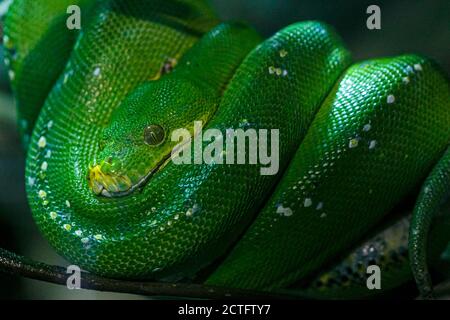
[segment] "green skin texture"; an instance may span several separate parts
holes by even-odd
[[[12,84],[16,98],[19,121],[18,125],[25,146],[27,146],[36,120],[48,94],[60,75],[73,49],[73,44],[78,34],[77,30],[61,33],[61,28],[65,26],[67,17],[66,10],[69,5],[78,5],[83,8],[82,19],[88,18],[85,13],[93,12],[89,9],[92,4],[92,0],[81,0],[67,1],[63,0],[54,2],[46,1],[40,2],[31,0],[26,6],[19,4],[12,6],[8,15],[8,34],[14,35],[15,43],[12,47],[5,41],[5,46],[9,51],[8,62],[13,64],[12,69],[16,72]]]
[[[434,236],[432,228],[435,225],[440,223],[435,221],[440,214],[442,205],[448,203],[448,198],[450,195],[450,149],[447,149],[444,155],[432,170],[423,185],[420,193],[418,197],[416,206],[414,210],[410,228],[409,239],[409,250],[413,274],[421,294],[424,298],[433,297],[431,278],[428,269],[427,261],[432,255],[427,255],[427,240],[432,242],[431,238]],[[448,246],[442,255],[448,256],[450,253],[450,246]],[[445,234],[449,233],[447,228]]]
[[[431,63],[418,56],[403,56],[397,58],[376,60],[351,66],[340,81],[333,89],[319,110],[287,172],[263,210],[242,239],[212,277],[212,281],[221,283],[244,282],[247,286],[270,287],[281,287],[289,284],[292,280],[304,277],[324,263],[335,252],[352,243],[378,221],[423,178],[442,154],[448,142],[448,127],[441,127],[443,136],[442,145],[433,152],[430,143],[442,124],[431,124],[436,120],[445,122],[448,115],[448,85],[439,73],[423,71],[427,68],[433,68]],[[290,218],[274,221],[276,208],[281,205],[295,212]],[[271,268],[284,271],[279,279],[271,277]],[[409,70],[412,66],[420,64],[423,68],[422,73]],[[422,145],[420,141],[427,124],[431,125]],[[301,248],[297,254],[285,255],[285,251]],[[445,117],[438,120],[427,112],[435,112]],[[350,148],[351,139],[359,139],[357,147]],[[395,96],[395,103],[389,104],[387,97],[391,94]],[[263,257],[266,250],[271,251],[270,261]],[[246,276],[257,272],[261,275],[258,279]],[[305,198],[311,199],[312,205],[305,206]],[[301,269],[295,266],[299,261],[303,261]],[[405,84],[402,79],[409,76],[409,83]],[[371,141],[376,141],[375,147],[370,149]],[[429,101],[430,96],[437,99],[433,102]],[[369,123],[370,130],[363,129]],[[421,109],[427,105],[431,109]]]
[[[276,290],[294,285],[355,246],[403,198],[414,190],[437,163],[448,145],[450,134],[450,89],[445,75],[428,59],[414,55],[372,60],[351,66],[351,56],[331,28],[319,22],[307,22],[291,25],[264,42],[251,28],[239,23],[220,24],[204,1],[104,1],[94,5],[88,0],[79,3],[88,13],[76,41],[58,17],[64,16],[66,6],[52,7],[53,1],[43,1],[53,14],[46,15],[32,8],[29,1],[15,0],[7,15],[5,34],[10,38],[6,44],[15,76],[12,82],[18,102],[20,123],[28,122],[22,129],[26,137],[36,121],[28,147],[26,183],[29,202],[37,225],[53,247],[70,261],[94,273],[116,278],[174,280],[194,278],[199,271],[215,262],[219,266],[209,271],[208,284],[253,289]],[[196,120],[204,121],[204,129],[214,128],[224,132],[227,128],[280,129],[280,171],[274,176],[262,176],[258,165],[177,165],[166,161],[175,143],[169,140],[174,129],[191,127]],[[422,238],[413,241],[413,274],[426,280],[426,236],[431,223],[422,225],[434,212],[444,193],[435,192],[430,207],[416,207],[412,225]],[[36,82],[29,70],[43,57],[56,57],[51,79]],[[166,140],[157,147],[144,143],[144,129],[154,123],[164,128]],[[39,27],[32,36],[19,26],[25,23],[24,19],[35,21]],[[59,46],[39,46],[67,36],[63,52]],[[173,65],[178,63],[173,72],[165,74],[164,70]],[[59,26],[47,30],[50,21]],[[98,195],[104,189],[110,196]],[[20,94],[24,87],[30,95]],[[440,166],[447,167],[444,156]],[[130,186],[140,186],[128,193]]]

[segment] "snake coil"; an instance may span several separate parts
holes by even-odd
[[[448,79],[434,62],[417,54],[370,60],[354,64],[348,51],[331,27],[313,20],[288,26],[265,41],[244,23],[220,23],[203,0],[103,1],[80,0],[38,1],[15,0],[11,6],[6,19],[4,43],[19,115],[19,126],[27,149],[26,188],[34,218],[42,233],[61,256],[91,272],[112,278],[174,280],[200,279],[208,284],[248,289],[277,290],[287,287],[292,290],[346,252],[353,252],[340,264],[319,276],[308,289],[311,295],[338,297],[343,288],[350,295],[365,295],[357,288],[366,267],[376,262],[382,269],[387,288],[398,286],[411,276],[407,255],[409,218],[388,223],[372,237],[366,238],[395,207],[426,180],[413,215],[409,242],[413,271],[423,295],[430,295],[431,284],[426,267],[426,249],[434,257],[441,254],[449,240],[447,219],[434,230],[431,223],[448,193],[448,155],[443,156],[450,139],[450,93]],[[195,163],[195,151],[190,164],[176,165],[169,159],[176,142],[169,138],[182,127],[195,136],[194,122],[202,121],[202,130],[226,133],[228,129],[279,130],[279,149],[269,138],[267,154],[279,152],[278,173],[261,176],[260,166],[245,164]],[[75,3],[82,8],[83,27],[79,32],[65,28],[67,6]],[[204,150],[215,140],[213,136],[201,142]],[[246,153],[255,146],[245,144]]]

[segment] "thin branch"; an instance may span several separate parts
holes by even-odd
[[[128,281],[112,279],[97,276],[86,272],[82,272],[81,277],[81,288],[84,289],[135,294],[157,297],[180,297],[202,299],[293,299],[293,296],[282,294],[274,294],[235,289],[231,289],[209,286],[198,284],[190,284],[182,283],[178,284]],[[66,285],[67,279],[70,275],[66,273],[66,268],[59,266],[55,266],[35,261],[0,248],[0,272],[14,275],[18,275],[33,279],[62,285]]]
[[[280,294],[276,294],[218,287],[195,284],[179,283],[181,284],[150,282],[143,282],[119,280],[101,277],[85,272],[81,272],[81,289],[143,295],[155,297],[172,297],[204,299],[299,299],[299,295],[291,295],[284,293]],[[0,273],[23,276],[28,278],[66,286],[69,275],[66,268],[35,261],[0,248]],[[450,280],[437,285],[434,289],[434,296],[438,299],[448,298],[450,295]]]

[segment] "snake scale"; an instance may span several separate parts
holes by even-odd
[[[244,22],[220,23],[205,0],[118,0],[100,1],[84,0],[38,1],[14,0],[6,17],[4,44],[19,116],[18,122],[27,152],[25,185],[35,221],[50,244],[69,261],[93,273],[113,278],[172,281],[203,281],[210,285],[274,291],[288,290],[315,297],[359,297],[375,294],[365,288],[366,266],[376,263],[382,269],[383,289],[395,288],[414,276],[424,297],[432,294],[427,262],[438,259],[450,240],[448,215],[441,205],[448,195],[449,156],[446,152],[450,136],[450,94],[448,78],[431,59],[413,54],[354,63],[339,36],[325,23],[310,21],[292,24],[266,40]],[[168,160],[177,142],[169,138],[180,127],[195,135],[194,121],[202,121],[203,128],[225,132],[229,128],[279,130],[279,150],[269,143],[268,153],[279,151],[279,173],[262,176],[259,165],[245,164],[196,163],[177,165]],[[70,31],[66,26],[67,6],[75,4],[82,8],[82,29]],[[407,199],[418,199],[416,206],[401,207]],[[206,149],[213,138],[202,143]]]

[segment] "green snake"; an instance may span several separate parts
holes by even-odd
[[[43,235],[59,254],[86,270],[111,278],[171,281],[197,281],[220,286],[273,291],[289,290],[316,297],[364,296],[374,294],[365,287],[366,266],[377,263],[381,269],[384,289],[396,287],[414,276],[424,297],[433,294],[427,263],[438,259],[450,241],[448,217],[441,205],[448,195],[450,120],[450,92],[448,78],[433,61],[415,54],[353,63],[351,55],[333,29],[322,22],[310,21],[290,25],[266,40],[244,22],[220,23],[205,0],[118,0],[102,1],[82,0],[38,1],[14,0],[6,17],[4,42],[7,63],[18,107],[18,122],[27,152],[25,184],[33,216]],[[194,161],[179,166],[170,160],[174,147],[187,154],[188,144],[180,145],[170,137],[181,127],[194,136],[199,135],[193,123],[202,121],[202,130],[213,129],[224,134],[229,129],[279,130],[279,149],[268,141],[267,153],[279,152],[278,173],[263,175],[259,164],[195,163],[195,152],[189,155]],[[69,30],[66,26],[68,5],[80,6],[82,30]],[[399,210],[399,204],[418,198],[416,206]],[[201,141],[206,149],[219,135]],[[245,152],[253,147],[246,143]]]

